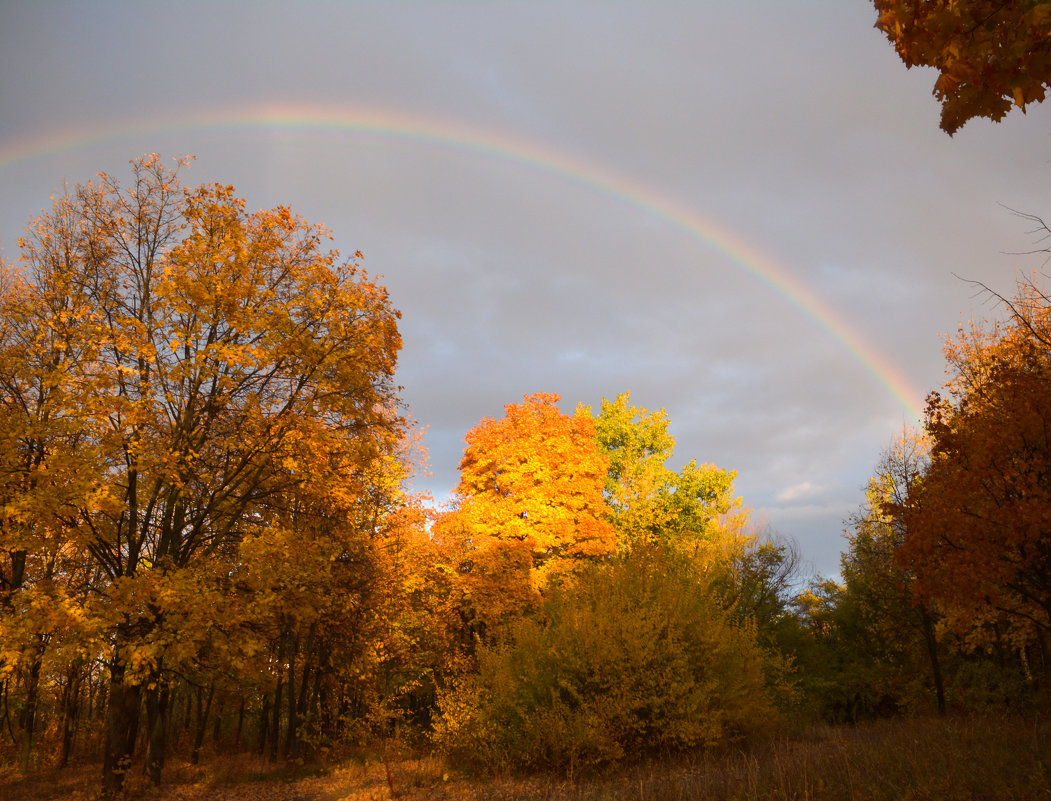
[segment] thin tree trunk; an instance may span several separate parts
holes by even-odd
[[[101,676],[95,677],[99,680],[95,680],[89,675],[88,694],[88,715],[91,720],[97,720],[103,705],[104,686],[101,680]]]
[[[213,680],[209,685],[206,703],[202,706],[203,688],[197,688],[196,695],[196,707],[195,726],[191,762],[195,765],[199,764],[200,752],[202,747],[215,690],[215,684]]]
[[[299,697],[297,704],[297,713],[301,723],[308,714],[308,701],[312,675],[316,673],[316,669],[311,669],[315,662],[314,653],[315,634],[317,625],[315,621],[310,628],[306,644],[301,660],[302,667],[301,671]]]
[[[286,634],[288,642],[287,697],[288,717],[284,753],[284,759],[290,760],[295,758],[297,749],[297,728],[298,724],[297,711],[297,699],[295,689],[295,677],[296,657],[298,649],[298,638],[290,631]]]
[[[241,692],[234,741],[234,751],[236,752],[240,750],[243,725],[245,710],[245,698],[243,693]]]
[[[225,706],[225,694],[219,695],[219,702],[215,713],[212,717],[213,725],[212,735],[214,748],[217,753],[220,751],[223,717]]]
[[[311,705],[318,715],[318,730],[327,737],[333,737],[335,733],[335,727],[331,696],[328,680],[329,674],[329,658],[327,644],[323,637],[318,647],[317,662],[317,668],[315,674],[314,700]]]
[[[1051,690],[1051,660],[1049,657],[1047,640],[1045,630],[1041,627],[1036,627],[1036,633],[1038,649],[1041,662],[1041,669],[1042,691],[1046,696]]]
[[[95,726],[94,751],[98,753],[104,752],[106,733],[105,723],[108,707],[108,683],[104,678],[104,672],[100,667],[96,676],[96,681],[92,682],[92,689],[90,697],[91,720],[99,725]]]
[[[190,732],[192,712],[193,700],[195,696],[188,683],[184,683],[184,695],[185,701],[183,707],[183,713],[180,725],[177,729],[179,737]]]
[[[20,769],[22,773],[28,772],[34,741],[38,701],[39,680],[44,646],[43,639],[37,634],[26,676],[26,700],[19,718],[22,739],[21,746]]]
[[[59,766],[63,768],[67,766],[72,750],[73,740],[77,725],[79,711],[84,662],[83,658],[77,658],[67,670],[67,679],[61,702],[61,719],[62,734]]]
[[[271,695],[264,691],[262,702],[259,729],[259,741],[257,751],[261,757],[266,755],[266,749],[269,739]]]
[[[283,677],[279,677],[275,691],[274,700],[272,707],[272,719],[270,737],[269,762],[276,762],[278,756],[279,746],[281,704],[283,688]]]
[[[931,667],[933,681],[935,685],[938,714],[943,717],[946,713],[946,705],[943,679],[938,654],[938,645],[931,616],[925,605],[921,604],[919,608],[921,616],[924,637],[926,644]]]

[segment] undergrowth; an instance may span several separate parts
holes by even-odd
[[[1034,716],[986,715],[968,717],[884,720],[852,727],[817,726],[788,737],[747,748],[707,749],[613,768],[601,774],[572,779],[561,773],[519,775],[471,776],[451,770],[438,757],[423,755],[351,760],[324,770],[271,765],[255,757],[220,757],[198,766],[172,762],[163,788],[147,789],[140,772],[129,773],[126,797],[150,801],[202,801],[213,798],[234,801],[379,801],[393,798],[415,801],[460,801],[488,799],[495,801],[746,801],[937,801],[1011,799],[1018,801],[1048,801],[1051,796],[1051,720]],[[81,764],[64,769],[44,768],[23,778],[8,769],[0,769],[0,797],[7,801],[90,801],[97,795],[99,765]]]

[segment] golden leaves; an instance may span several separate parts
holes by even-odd
[[[340,264],[336,253],[322,250],[323,231],[283,208],[249,214],[230,186],[210,185],[186,191],[155,155],[133,163],[133,184],[126,190],[108,175],[56,199],[52,210],[29,228],[21,244],[26,272],[0,271],[0,547],[0,555],[17,549],[28,570],[24,579],[0,574],[0,607],[20,605],[45,578],[62,579],[82,610],[104,631],[112,665],[128,664],[130,681],[157,670],[162,661],[183,666],[220,647],[210,630],[220,622],[231,627],[249,616],[238,592],[264,568],[237,547],[251,533],[287,547],[257,551],[285,566],[314,555],[260,592],[286,595],[266,610],[306,610],[355,559],[363,541],[381,531],[377,518],[399,503],[401,474],[392,463],[403,427],[392,377],[401,340],[387,293],[351,264]]]
[[[509,609],[528,605],[544,587],[574,572],[584,562],[610,554],[615,548],[614,533],[601,491],[609,463],[596,447],[593,423],[588,419],[566,415],[557,408],[558,395],[539,393],[524,397],[522,403],[506,405],[504,419],[485,419],[467,434],[456,510],[445,514],[436,524],[437,530],[462,542],[465,563],[471,563],[465,579],[471,592],[484,602],[482,612],[498,617]]]

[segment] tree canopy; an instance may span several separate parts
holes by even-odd
[[[1014,105],[1024,110],[1028,104],[1044,100],[1047,86],[1051,86],[1051,2],[1045,0],[873,0],[878,16],[876,27],[884,32],[907,67],[930,66],[940,71],[933,92],[942,104],[941,128],[951,135],[969,120],[979,116],[1000,121]]]
[[[282,208],[250,214],[228,185],[183,189],[176,175],[152,156],[133,162],[134,183],[126,189],[107,174],[58,198],[20,242],[24,270],[5,272],[0,300],[0,396],[5,422],[0,448],[3,471],[0,486],[0,601],[37,636],[56,633],[55,611],[65,609],[102,646],[110,679],[104,771],[107,792],[116,792],[135,747],[141,697],[148,693],[150,768],[158,776],[163,757],[161,722],[163,679],[169,669],[187,670],[218,628],[204,605],[236,595],[223,590],[241,570],[238,547],[248,538],[275,533],[294,516],[324,521],[326,527],[360,527],[356,512],[378,460],[393,452],[403,428],[392,378],[400,342],[396,317],[384,290],[353,265],[322,249],[325,233]],[[16,663],[5,654],[3,670]]]
[[[714,543],[727,531],[738,532],[748,515],[732,492],[736,472],[690,460],[677,473],[665,465],[673,454],[675,440],[668,431],[670,421],[663,409],[653,412],[630,404],[630,393],[624,392],[611,401],[603,397],[597,417],[587,406],[579,406],[575,416],[594,422],[597,445],[611,465],[604,481],[603,494],[611,510],[620,549],[627,550],[639,543],[661,542],[691,548]]]
[[[950,600],[952,606],[972,615],[992,608],[1013,618],[1016,624],[1051,633],[1051,439],[1051,361],[1048,356],[1051,339],[1051,303],[1034,285],[1023,283],[1008,323],[966,328],[945,347],[951,374],[946,396],[934,393],[929,398],[926,426],[932,441],[930,466],[904,510],[909,533],[901,549],[904,562],[915,570],[919,588],[932,597]]]
[[[466,435],[455,508],[438,520],[437,530],[461,545],[464,579],[469,593],[477,598],[477,611],[493,621],[512,609],[520,610],[538,601],[538,592],[579,570],[586,563],[615,551],[614,530],[601,492],[609,464],[596,445],[594,425],[590,420],[565,414],[557,408],[558,395],[539,393],[525,396],[520,404],[506,404],[503,419],[485,418]]]

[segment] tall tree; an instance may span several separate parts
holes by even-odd
[[[971,118],[981,116],[1000,121],[1014,105],[1024,110],[1027,104],[1042,101],[1051,82],[1051,3],[1046,0],[872,0],[879,14],[876,27],[885,33],[906,66],[930,66],[940,71],[933,92],[942,104],[941,128],[951,135]]]
[[[56,357],[65,368],[54,380],[65,392],[64,416],[76,422],[75,438],[47,458],[57,463],[69,451],[91,454],[90,484],[58,506],[66,537],[88,553],[102,575],[91,607],[107,624],[109,686],[104,769],[105,792],[117,793],[134,748],[143,691],[155,692],[166,660],[175,656],[170,634],[203,586],[222,579],[221,563],[236,557],[236,544],[266,519],[261,509],[307,483],[334,478],[333,464],[350,465],[339,478],[350,483],[393,446],[401,427],[392,377],[401,338],[385,291],[353,265],[322,249],[325,232],[281,208],[249,214],[229,186],[208,185],[185,191],[176,176],[152,156],[133,162],[134,183],[126,190],[107,174],[57,200],[53,211],[37,220],[20,246],[27,273],[21,299],[24,319],[63,343],[55,356],[0,354],[5,374],[20,368],[36,376],[52,374]],[[36,425],[26,414],[19,425]]]
[[[1022,283],[1008,322],[989,326],[974,325],[945,346],[950,377],[944,397],[933,392],[928,401],[926,425],[932,444],[930,467],[903,509],[907,532],[901,551],[904,565],[915,572],[918,588],[926,597],[946,601],[946,608],[971,619],[988,617],[990,612],[1002,613],[1015,621],[1016,635],[1035,643],[1043,659],[1045,681],[1051,678],[1048,639],[1051,628],[1051,392],[1051,300],[1035,285]]]
[[[92,354],[92,346],[77,340],[76,330],[82,308],[60,285],[35,291],[23,273],[0,263],[0,616],[6,619],[0,627],[0,680],[16,679],[22,690],[22,710],[17,722],[22,742],[22,768],[28,768],[36,728],[40,680],[47,655],[61,632],[70,633],[72,599],[83,596],[90,571],[82,545],[72,540],[62,518],[76,500],[89,496],[98,449],[85,437],[78,411],[93,400],[90,384],[73,380],[77,365]],[[55,225],[70,232],[77,220],[59,215]],[[84,633],[83,624],[72,626]]]

